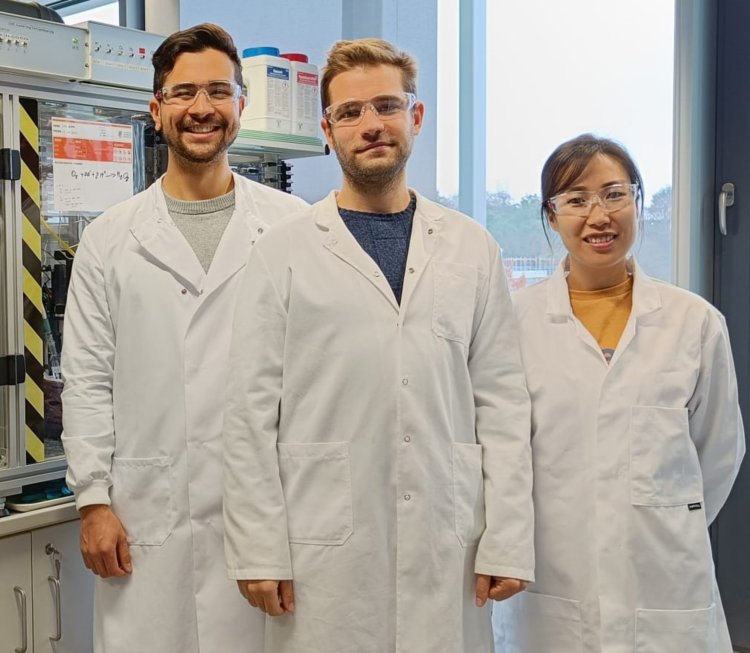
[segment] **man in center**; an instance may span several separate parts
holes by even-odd
[[[424,105],[416,99],[416,65],[412,57],[379,39],[336,42],[329,54],[322,78],[323,131],[343,170],[343,188],[270,232],[252,251],[239,294],[225,422],[225,540],[228,571],[249,603],[267,614],[265,653],[328,653],[332,651],[374,653],[488,653],[493,650],[488,599],[502,600],[522,590],[533,577],[533,512],[531,500],[530,411],[514,321],[499,248],[487,231],[467,217],[431,202],[406,186],[406,164],[423,123]]]

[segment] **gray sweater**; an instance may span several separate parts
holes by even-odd
[[[192,248],[204,270],[208,271],[221,238],[235,208],[235,192],[233,190],[226,194],[209,200],[185,201],[174,199],[165,193],[165,197],[169,215]]]

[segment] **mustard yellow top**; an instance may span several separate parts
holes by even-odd
[[[632,304],[633,276],[629,276],[626,280],[612,287],[593,291],[586,291],[569,289],[571,305],[574,314],[594,337],[597,341],[607,362],[611,360],[631,312]]]

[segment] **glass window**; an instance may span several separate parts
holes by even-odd
[[[119,25],[120,16],[119,13],[119,1],[105,3],[99,6],[81,10],[77,10],[75,5],[68,7],[66,11],[62,9],[58,10],[66,24],[72,25],[87,21],[92,21],[115,25]]]
[[[459,177],[458,146],[459,83],[458,78],[459,44],[459,0],[442,0],[438,4],[438,16],[437,79],[437,178],[438,202],[454,208],[458,206],[457,200]]]
[[[515,289],[548,277],[562,254],[562,245],[553,238],[551,246],[546,240],[540,219],[540,174],[544,161],[557,145],[585,131],[612,138],[624,144],[639,164],[645,183],[644,229],[635,253],[647,273],[668,280],[671,275],[671,215],[674,13],[674,0],[631,0],[625,9],[617,0],[573,0],[557,3],[541,0],[487,2],[487,227],[502,246],[508,274]],[[457,67],[458,16],[454,0],[448,0],[439,12],[440,64],[438,122],[438,192],[443,204],[457,206],[458,179],[457,114],[456,105],[457,87],[449,73]]]

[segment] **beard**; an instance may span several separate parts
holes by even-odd
[[[233,143],[239,130],[239,123],[237,122],[230,126],[226,120],[214,118],[209,121],[202,122],[189,119],[185,119],[178,124],[167,129],[162,128],[162,135],[166,142],[171,153],[184,163],[190,166],[210,164],[221,158]],[[221,130],[222,137],[213,143],[187,145],[182,136],[190,127],[206,125],[218,126]]]
[[[368,192],[385,190],[397,184],[411,154],[413,140],[403,143],[394,142],[391,146],[391,156],[370,160],[363,164],[357,160],[358,154],[335,147],[335,152],[344,176],[350,185],[363,191]]]

